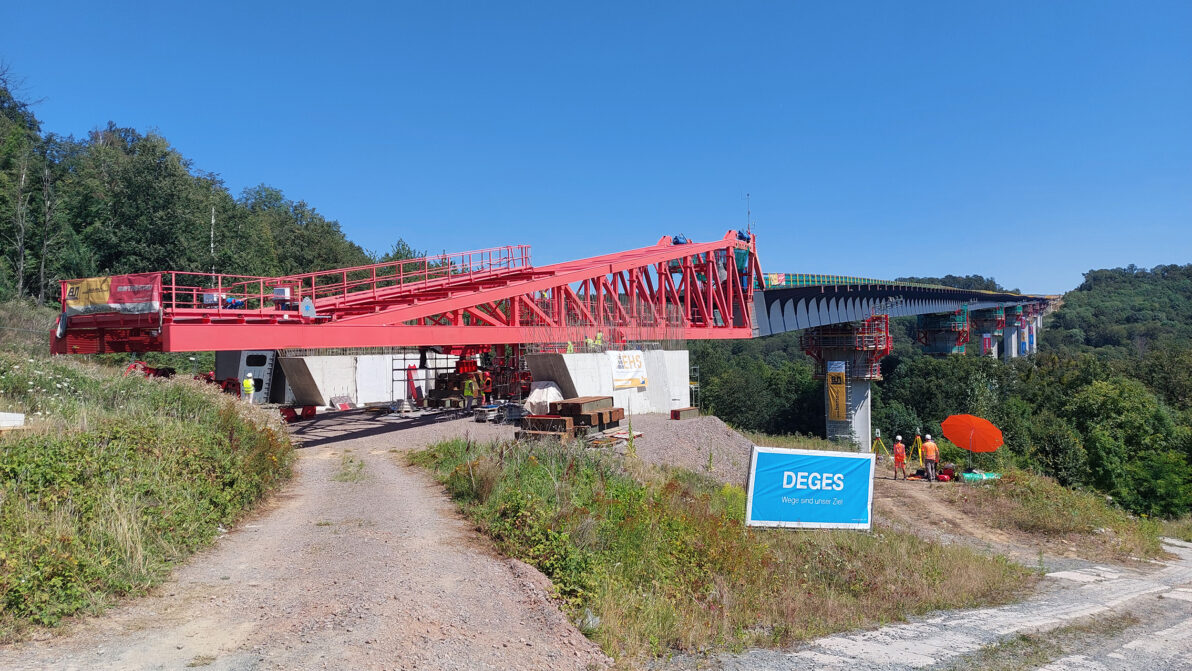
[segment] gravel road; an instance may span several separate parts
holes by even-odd
[[[128,602],[97,618],[81,618],[59,636],[0,648],[0,668],[11,669],[332,669],[582,669],[605,667],[610,661],[566,619],[548,598],[549,581],[531,566],[499,557],[456,511],[439,486],[417,469],[404,466],[401,452],[454,434],[481,439],[512,437],[512,428],[458,421],[379,419],[365,413],[326,415],[296,427],[295,436],[306,443],[299,453],[296,477],[269,507],[179,568],[173,577],[150,595]],[[363,463],[360,481],[337,481],[346,454]]]

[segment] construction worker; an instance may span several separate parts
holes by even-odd
[[[597,348],[603,348],[603,335],[602,331],[598,331],[596,335],[595,344]]]
[[[566,353],[571,354],[569,353],[574,353],[574,350],[575,351],[573,342],[569,340],[566,344]]]
[[[926,434],[922,449],[922,454],[928,482],[937,480],[937,469],[939,458],[939,451],[937,445],[932,439],[930,434]]]
[[[901,435],[896,435],[893,447],[894,469],[894,479],[897,480],[897,476],[900,470],[905,481],[907,479],[906,466],[906,448],[902,441]]]
[[[465,409],[470,411],[472,409],[477,391],[477,385],[473,376],[469,376],[464,379],[463,388],[464,405]]]
[[[242,396],[250,405],[253,401],[253,395],[255,391],[255,384],[253,378],[253,374],[249,371],[242,382]]]

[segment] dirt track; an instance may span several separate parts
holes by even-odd
[[[299,451],[297,477],[267,510],[227,535],[213,548],[193,558],[153,594],[116,608],[99,618],[83,619],[59,637],[0,648],[0,669],[179,669],[190,665],[207,669],[581,669],[605,665],[607,658],[563,617],[548,599],[549,581],[532,567],[498,557],[457,513],[438,485],[416,469],[403,466],[400,452],[449,435],[511,436],[512,429],[459,420],[398,429],[399,424],[353,415],[320,417],[297,432],[307,445]],[[336,482],[345,451],[364,464],[359,482]]]

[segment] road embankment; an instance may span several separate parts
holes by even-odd
[[[188,380],[146,379],[82,361],[39,357],[0,351],[0,411],[26,413],[30,427],[0,437],[0,638],[12,640],[28,630],[30,625],[51,625],[74,612],[99,610],[119,596],[140,593],[165,577],[172,565],[210,542],[290,474],[292,454],[289,438],[280,423],[263,411],[246,406],[208,386]]]

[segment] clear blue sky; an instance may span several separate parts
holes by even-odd
[[[290,2],[249,9],[254,3],[4,3],[0,10],[0,58],[26,80],[25,97],[44,99],[35,109],[47,131],[80,135],[109,121],[163,134],[199,168],[220,174],[234,193],[263,181],[339,220],[349,237],[368,248],[385,250],[397,236],[432,252],[529,242],[538,264],[651,244],[664,233],[709,240],[745,223],[745,193],[751,193],[764,270],[885,276],[981,273],[1024,291],[1055,292],[1074,287],[1088,268],[1192,262],[1192,2],[1031,2],[726,2],[722,3]]]

